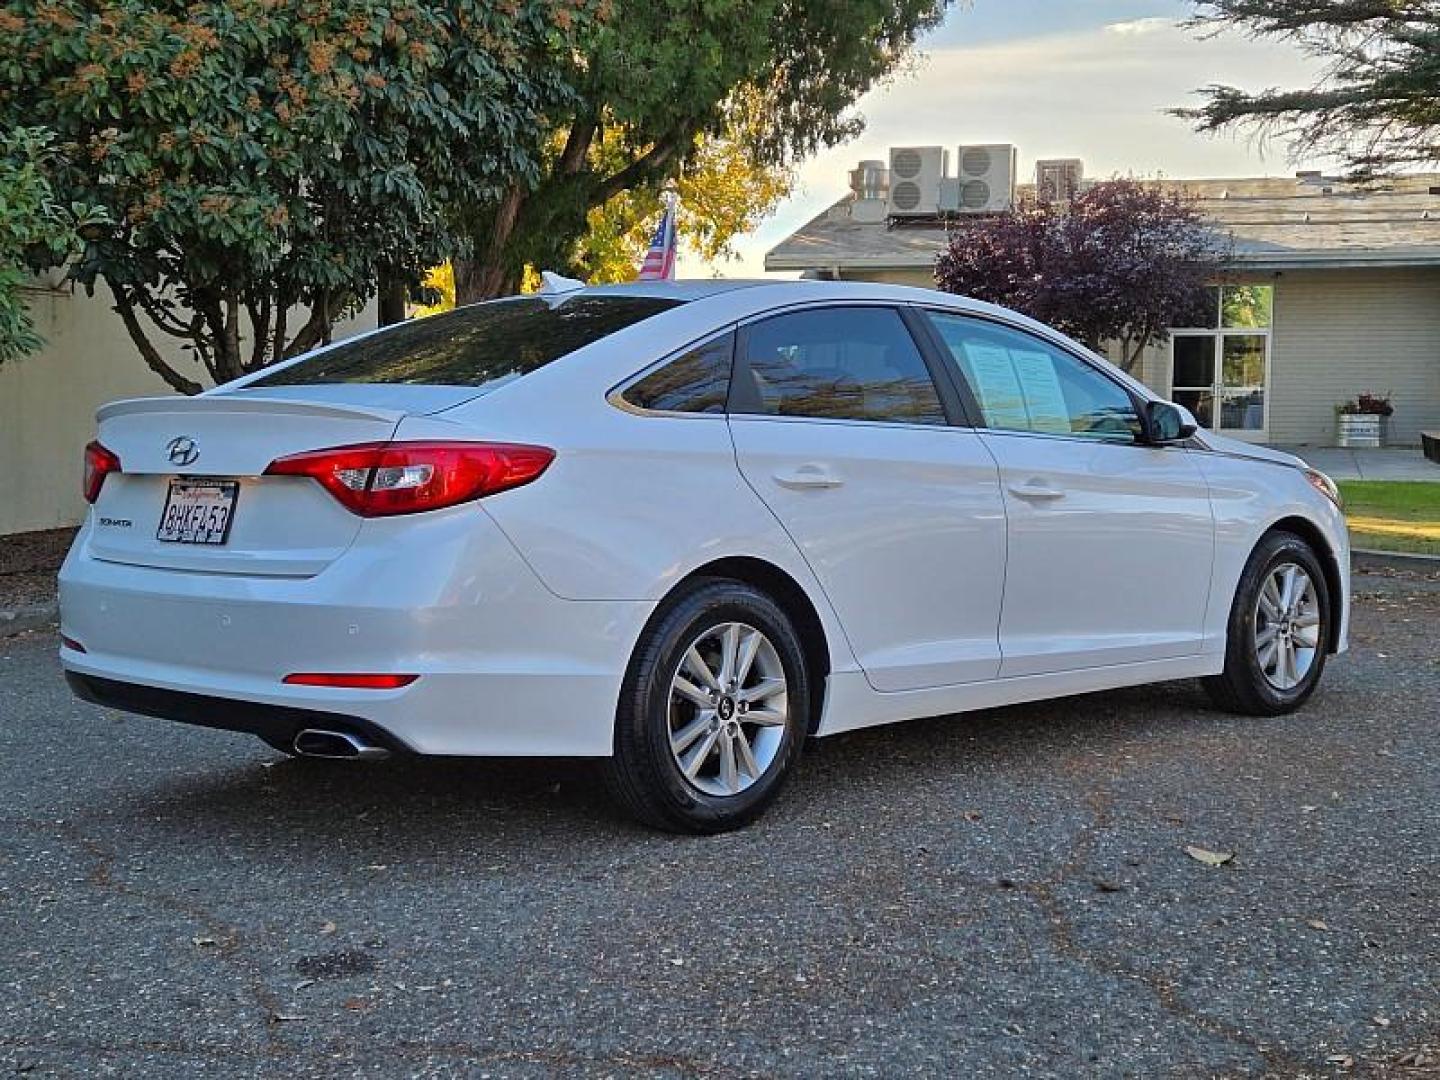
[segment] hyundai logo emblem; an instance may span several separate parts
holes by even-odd
[[[198,446],[193,438],[186,436],[180,436],[170,441],[167,445],[167,455],[170,462],[181,467],[185,467],[194,463],[199,457]]]

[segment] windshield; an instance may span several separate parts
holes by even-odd
[[[536,370],[587,345],[678,304],[677,300],[645,296],[579,296],[568,298],[525,297],[477,304],[439,315],[416,319],[375,335],[339,346],[258,379],[248,387],[349,383],[448,385],[491,389]]]

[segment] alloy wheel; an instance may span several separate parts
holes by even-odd
[[[1317,591],[1308,571],[1294,562],[1281,562],[1269,571],[1258,594],[1254,615],[1255,656],[1261,670],[1269,684],[1277,690],[1289,691],[1302,683],[1314,662],[1320,645],[1321,617]]]
[[[668,703],[668,738],[672,755],[687,783],[711,796],[735,796],[755,784],[774,762],[785,739],[788,716],[787,682],[778,651],[762,631],[743,623],[727,621],[707,629],[690,643],[673,675]]]

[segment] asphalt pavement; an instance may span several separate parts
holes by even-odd
[[[749,831],[704,840],[653,834],[617,816],[585,763],[420,761],[331,765],[284,760],[253,739],[103,711],[68,697],[48,632],[0,640],[0,1073],[76,1076],[1056,1076],[1440,1076],[1440,579],[1362,574],[1352,653],[1332,663],[1318,695],[1301,714],[1267,721],[1218,714],[1190,682],[904,724],[812,743],[781,803]]]

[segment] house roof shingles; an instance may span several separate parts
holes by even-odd
[[[1190,193],[1208,217],[1232,234],[1235,266],[1268,270],[1365,266],[1440,266],[1440,193],[1440,173],[1391,177],[1368,188],[1333,179],[1295,178],[1176,180],[1161,183]],[[945,225],[934,221],[898,224],[855,222],[850,216],[848,195],[766,253],[766,271],[929,268],[945,244]]]

